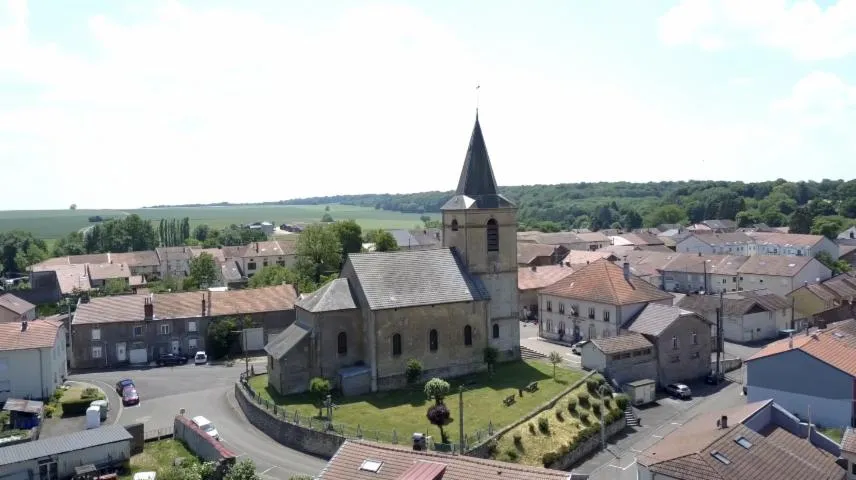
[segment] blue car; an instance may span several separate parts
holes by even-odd
[[[130,379],[122,379],[116,383],[116,390],[117,394],[122,395],[126,388],[130,387],[134,388],[135,387],[134,382]]]

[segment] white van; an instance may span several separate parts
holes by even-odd
[[[199,365],[207,363],[207,356],[205,352],[203,351],[197,351],[194,358],[194,364]]]
[[[192,418],[192,422],[203,431],[213,438],[219,440],[220,438],[219,433],[214,425],[208,419],[203,416],[197,416]]]

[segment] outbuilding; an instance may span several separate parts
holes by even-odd
[[[633,332],[626,332],[621,335],[613,337],[595,339],[584,344],[581,350],[581,366],[585,369],[598,371],[617,385],[642,379],[657,378],[657,362],[653,344],[641,334]]]
[[[630,403],[635,406],[647,404],[656,400],[656,381],[652,379],[643,379],[626,383],[624,387],[624,392],[628,395]]]
[[[65,435],[0,448],[0,478],[7,480],[29,480],[35,478],[54,480],[65,480],[74,477],[76,467],[92,464],[97,472],[105,472],[119,468],[126,461],[130,459],[131,434],[122,426],[112,425],[91,430],[81,431]]]

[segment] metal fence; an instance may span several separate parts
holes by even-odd
[[[149,442],[173,437],[174,433],[174,428],[171,426],[158,429],[144,431],[144,441]]]
[[[313,430],[326,432],[342,436],[348,439],[363,440],[368,440],[385,443],[411,445],[413,432],[399,432],[395,430],[380,430],[363,427],[362,425],[348,425],[329,421],[325,418],[300,413],[297,409],[290,409],[274,404],[252,389],[246,380],[246,375],[242,372],[240,384],[252,401],[283,421]],[[477,444],[495,434],[495,429],[491,422],[486,429],[480,429],[475,432],[465,434],[465,446]],[[452,452],[458,451],[458,443],[443,444],[432,440],[426,444],[432,450]],[[452,431],[446,431],[453,436],[457,436],[457,429],[451,426]]]

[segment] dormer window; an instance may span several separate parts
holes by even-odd
[[[486,226],[487,248],[487,252],[499,252],[499,237],[498,224],[495,219],[489,219]]]
[[[453,219],[451,222],[451,231],[458,231],[458,223],[456,219]]]

